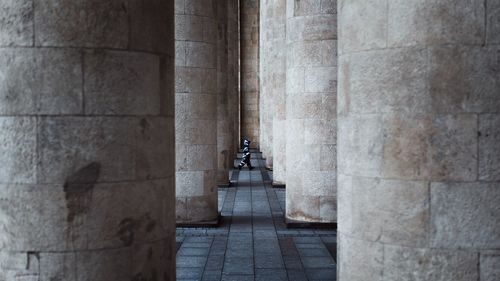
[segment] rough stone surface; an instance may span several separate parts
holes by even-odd
[[[215,220],[218,216],[216,208],[211,207],[213,202],[217,202],[216,178],[218,169],[217,144],[218,94],[219,90],[218,75],[218,31],[217,5],[214,1],[194,0],[192,1],[176,1],[176,22],[175,26],[176,54],[176,73],[175,77],[176,91],[175,105],[176,159],[176,219],[178,223],[187,222],[195,222]],[[213,80],[208,84],[204,83]]]
[[[417,249],[386,245],[384,248],[384,280],[435,280],[439,281],[452,280],[462,281],[473,280],[478,280],[479,273],[478,270],[478,256],[475,252],[459,251],[451,251],[427,249]]]
[[[431,186],[431,225],[430,240],[433,247],[444,248],[462,248],[483,249],[496,248],[500,247],[500,207],[498,203],[500,199],[500,191],[498,188],[498,183],[433,183]],[[469,211],[461,212],[465,207]]]
[[[500,279],[500,267],[498,266],[500,263],[500,252],[496,251],[492,251],[494,252],[488,252],[481,254],[480,259],[480,280],[483,281],[492,281]]]
[[[33,5],[31,0],[24,0],[20,1],[16,0],[8,0],[0,2],[0,46],[31,46],[33,43]]]
[[[8,115],[36,113],[43,114],[81,114],[83,109],[82,84],[82,55],[79,50],[61,49],[8,48],[0,50],[0,97],[0,113]]]
[[[80,47],[104,47],[125,49],[129,43],[128,33],[130,29],[128,19],[128,1],[124,0],[114,1],[108,1],[92,0],[68,2],[60,0],[54,1],[34,1],[35,13],[35,43],[37,46]]]
[[[166,1],[113,1],[109,0],[49,1],[9,1],[0,4],[0,156],[0,280],[33,281],[67,280],[72,281],[97,280],[118,281],[152,279],[175,280],[173,241],[175,235],[174,202],[174,77],[174,26],[173,3]],[[157,246],[151,255],[144,254],[149,244],[161,242],[167,247]]]
[[[498,129],[500,125],[498,100],[499,84],[497,33],[493,34],[497,25],[498,1],[477,1],[420,0],[411,2],[398,0],[370,1],[353,1],[341,0],[339,4],[339,29],[338,142],[338,157],[339,253],[340,263],[338,280],[479,280],[480,275],[495,274],[486,258],[480,274],[483,254],[499,247],[498,173],[499,151]],[[353,240],[383,248],[383,255],[374,258],[370,252],[361,250],[357,258],[342,261],[342,257],[350,256]],[[290,88],[299,89],[307,87],[298,83]],[[354,276],[354,272],[361,272],[363,276]]]

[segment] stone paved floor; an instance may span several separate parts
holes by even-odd
[[[235,280],[239,281],[252,280],[270,281],[275,280],[335,280],[336,272],[335,254],[336,250],[336,232],[332,230],[308,229],[287,229],[283,221],[285,190],[272,188],[268,181],[267,171],[262,168],[264,160],[254,159],[252,163],[258,167],[251,171],[245,168],[241,172],[233,171],[234,184],[228,188],[219,188],[219,208],[223,217],[221,226],[217,228],[177,228],[177,280]]]

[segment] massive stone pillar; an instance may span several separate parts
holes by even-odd
[[[228,4],[227,41],[228,63],[227,77],[228,87],[228,100],[229,106],[230,124],[232,135],[232,143],[231,145],[233,153],[231,155],[231,167],[233,164],[235,154],[239,147],[240,141],[240,36],[239,28],[240,10],[239,1],[231,0],[226,0]]]
[[[286,67],[286,32],[285,28],[286,24],[286,1],[262,0],[260,8],[260,83],[260,105],[259,109],[260,115],[260,136],[261,150],[266,160],[266,166],[273,167],[274,147],[283,149],[277,152],[283,154],[278,156],[278,160],[283,162],[277,164],[279,167],[278,173],[282,173],[284,165],[284,142],[285,124],[277,124],[282,126],[283,130],[277,130],[278,133],[282,133],[277,137],[278,145],[274,145],[274,119],[283,120],[285,111],[285,87],[286,83],[285,79]]]
[[[339,18],[340,46],[338,158],[339,164],[339,281],[371,280],[498,280],[500,259],[500,92],[500,27],[499,22],[500,0],[464,1],[427,0],[405,1],[400,0],[366,1],[341,0],[339,4]]]
[[[286,1],[266,0],[261,1],[260,50],[260,89],[261,97],[260,101],[261,139],[261,149],[266,159],[266,165],[273,168],[273,174],[274,182],[281,185],[285,183],[286,174],[285,165],[286,153],[285,149],[286,145],[286,106],[285,108],[286,81]]]
[[[115,0],[47,1],[5,0],[0,3],[0,280],[95,280],[110,281],[163,279],[175,281],[174,167],[173,84],[173,4],[169,1],[123,1]]]
[[[217,183],[220,185],[229,185],[229,170],[233,168],[235,158],[237,149],[237,138],[235,124],[239,121],[238,116],[239,112],[238,99],[238,75],[239,71],[238,56],[238,1],[230,0],[217,1],[218,38],[217,36],[217,148],[218,160]]]
[[[229,169],[233,167],[233,163],[235,152],[232,147],[233,143],[232,136],[233,138],[231,122],[232,120],[230,114],[231,110],[229,100],[228,68],[230,67],[228,64],[228,4],[226,0],[221,1],[216,1],[217,9],[217,165],[217,185],[228,185],[229,181]]]
[[[218,218],[216,179],[217,165],[217,33],[216,4],[212,0],[196,0],[192,1],[175,1],[175,91],[176,174],[176,218],[178,223],[196,223],[214,221]]]
[[[336,49],[337,44],[336,25],[336,1],[301,0],[303,1],[287,1],[287,12],[286,35],[287,42],[286,105],[286,177],[287,181],[286,212],[286,220],[320,223],[331,223],[336,221],[336,85],[337,62]]]
[[[259,133],[260,129],[259,118],[259,11],[259,4],[260,0],[240,0],[240,12],[241,16],[240,21],[241,43],[240,47],[241,51],[241,131],[241,138],[248,138],[252,141],[251,148],[260,148],[260,137]]]

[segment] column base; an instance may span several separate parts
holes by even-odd
[[[231,186],[231,181],[229,181],[225,183],[218,183],[217,186],[221,188],[227,188]]]
[[[286,188],[286,184],[278,182],[273,182],[272,185],[273,188]]]
[[[220,214],[219,214],[217,218],[213,220],[208,221],[192,222],[176,222],[176,227],[191,228],[200,228],[205,227],[210,228],[214,228],[219,226],[221,222],[222,218]]]
[[[286,218],[285,219],[285,223],[287,228],[311,228],[328,229],[332,229],[336,230],[337,228],[337,223],[330,223],[314,222],[310,222],[293,220]]]

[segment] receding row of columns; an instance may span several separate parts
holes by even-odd
[[[232,169],[237,147],[235,128],[238,124],[239,82],[237,74],[239,68],[238,53],[238,16],[239,6],[237,2],[228,0],[220,1],[196,0],[198,1],[176,1],[175,10],[176,80],[175,119],[176,147],[176,221],[180,224],[216,224],[218,219],[217,184],[229,184],[229,169]]]
[[[218,219],[216,184],[225,182],[224,175],[237,145],[237,112],[230,107],[238,105],[238,8],[233,1],[182,0],[174,1],[163,0],[7,1],[0,3],[0,37],[0,280],[31,278],[39,280],[175,280],[175,223],[209,222]],[[310,222],[334,222],[338,220],[338,280],[498,280],[500,256],[500,72],[500,1],[431,0],[335,1],[264,1],[268,8],[262,20],[278,35],[264,37],[264,62],[275,62],[272,68],[260,70],[267,76],[276,74],[277,80],[261,76],[263,83],[280,83],[274,88],[266,84],[266,101],[272,100],[274,113],[261,115],[272,119],[272,145],[266,144],[273,155],[273,169],[282,163],[276,153],[285,145],[286,166],[279,171],[287,186],[287,219]],[[339,45],[336,39],[337,6],[339,15]],[[282,46],[284,51],[274,54],[271,46]]]

